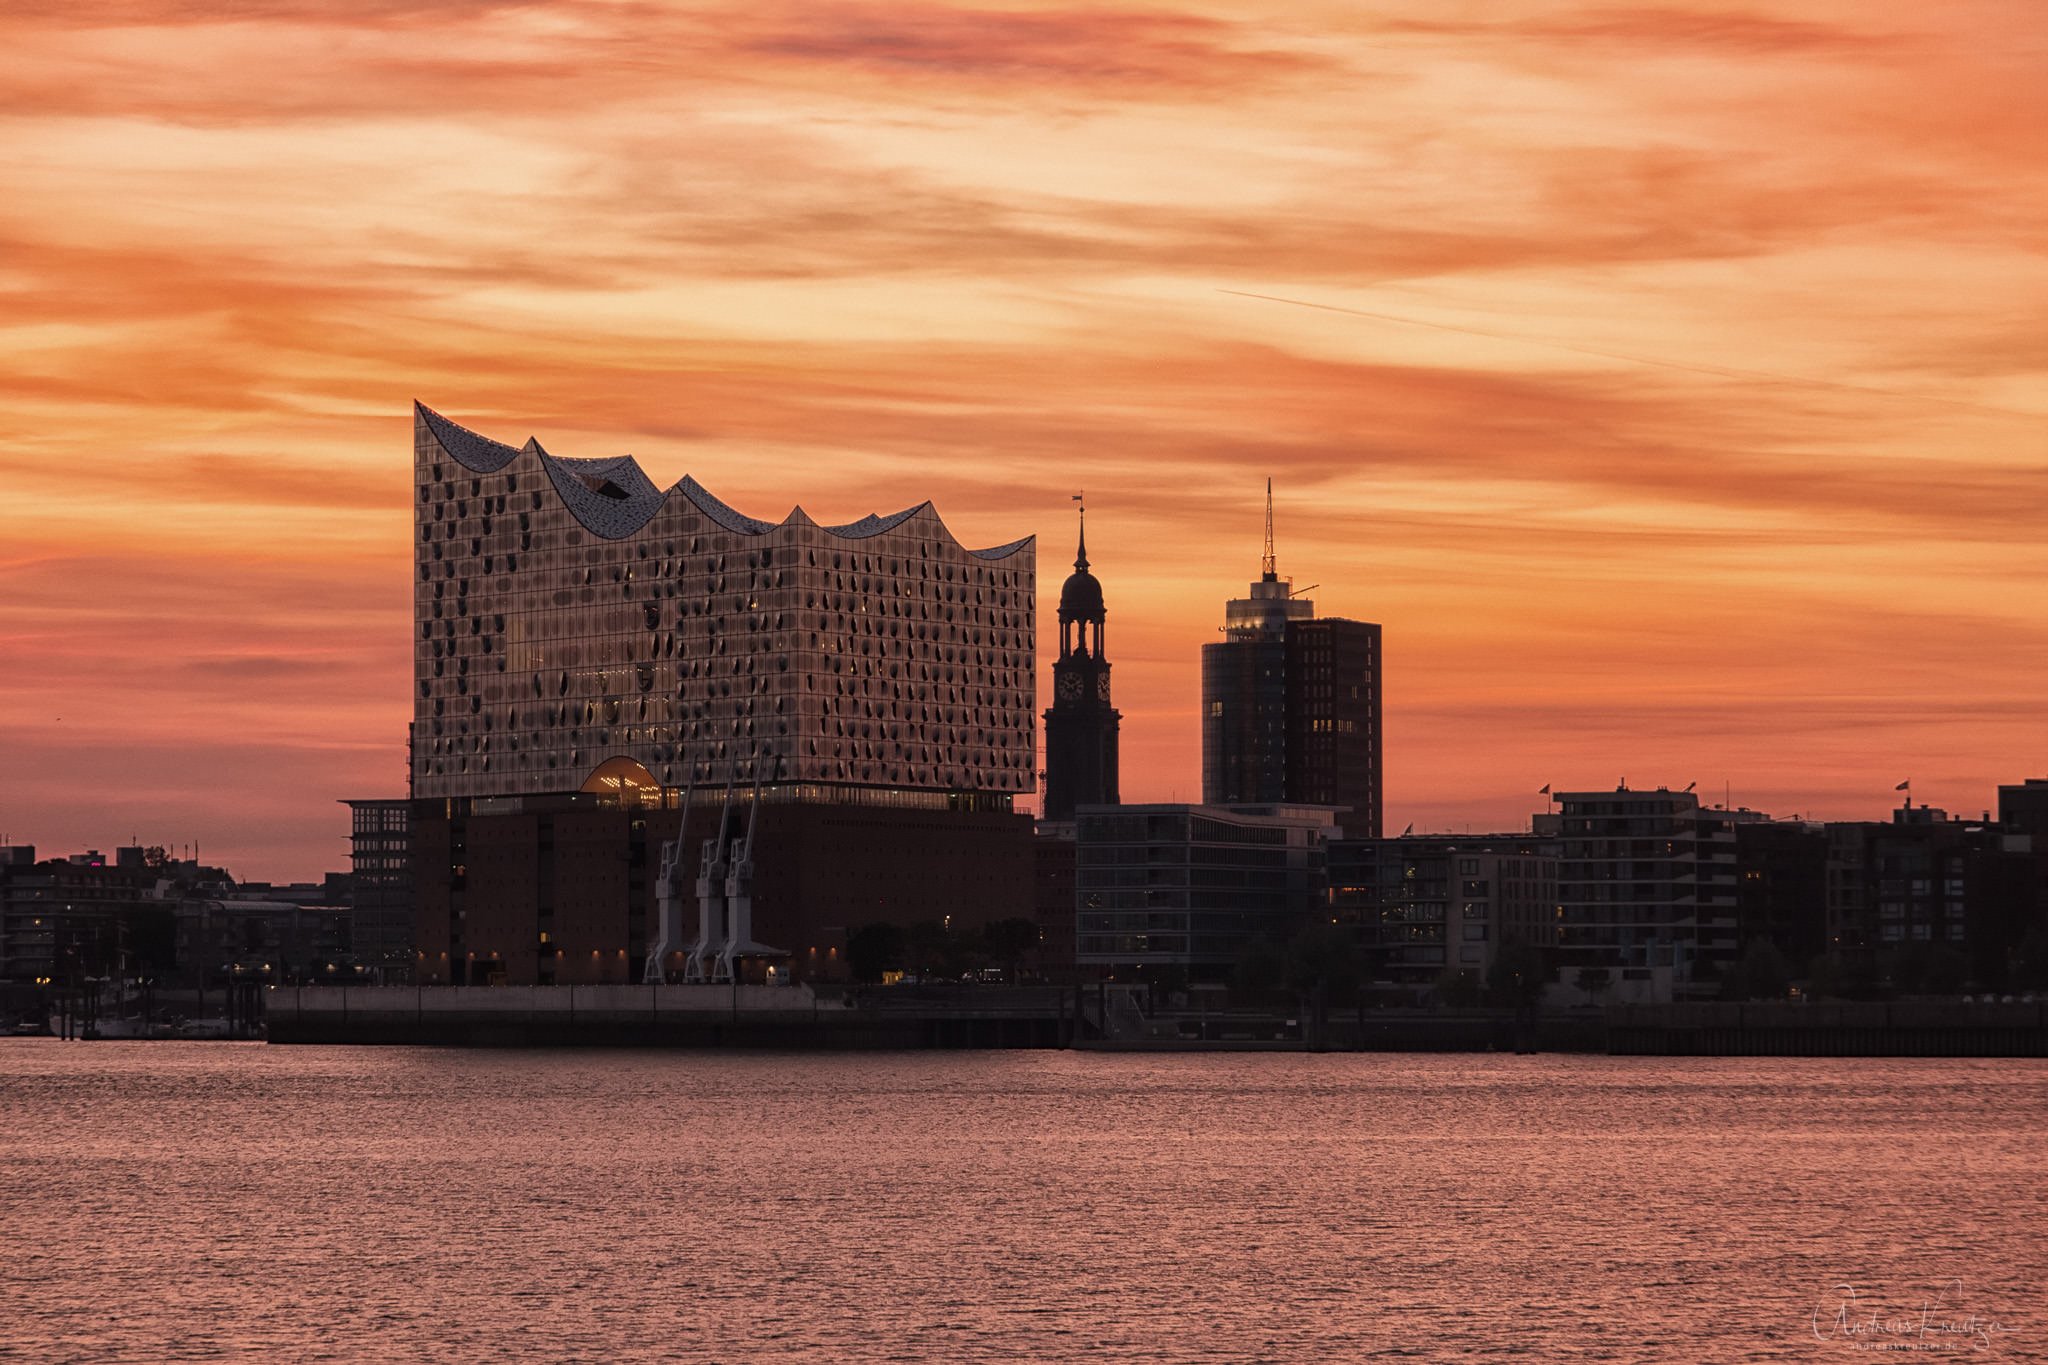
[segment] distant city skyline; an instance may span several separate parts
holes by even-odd
[[[346,865],[344,799],[403,794],[409,666],[410,401],[577,458],[636,454],[658,485],[691,474],[746,514],[779,520],[795,487],[818,519],[841,523],[931,496],[964,542],[1069,537],[1072,490],[1087,489],[1095,569],[1113,590],[1122,795],[1131,802],[1200,798],[1199,649],[1259,561],[1263,479],[1274,478],[1280,555],[1323,613],[1385,626],[1385,829],[1519,829],[1553,786],[1686,785],[1776,814],[1881,819],[1908,776],[1916,799],[1972,815],[2044,763],[2043,353],[2038,9],[2015,0],[1902,20],[1845,2],[1803,6],[1795,21],[1689,1],[1649,10],[1573,4],[1174,7],[1110,14],[922,5],[714,11],[264,8],[227,20],[144,0],[109,17],[45,5],[4,15],[10,178],[0,343],[0,831],[48,849],[194,843],[242,876],[288,881]],[[1055,595],[1040,585],[1036,709],[1049,705]]]

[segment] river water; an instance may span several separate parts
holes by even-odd
[[[2048,1071],[2042,1062],[1251,1054],[1144,1056],[1051,1052],[814,1055],[308,1048],[0,1040],[0,1358],[32,1360],[314,1360],[1345,1361],[1366,1359],[1678,1362],[1906,1358],[2048,1359]]]

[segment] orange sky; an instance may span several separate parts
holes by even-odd
[[[2048,58],[2037,0],[1932,6],[1486,3],[969,7],[906,1],[715,6],[16,0],[0,30],[0,834],[51,850],[190,840],[244,877],[302,877],[345,865],[345,796],[400,794],[408,703],[410,399],[498,438],[582,457],[634,453],[662,484],[691,473],[744,512],[778,519],[796,499],[827,522],[930,498],[970,545],[1040,533],[1041,604],[1048,615],[1072,548],[1070,491],[1084,487],[1111,614],[1127,799],[1198,799],[1197,650],[1258,566],[1261,479],[1276,478],[1281,566],[1329,613],[1385,623],[1389,830],[1524,826],[1540,786],[1699,785],[1776,813],[1877,818],[1909,776],[1917,798],[1974,814],[2003,782],[2047,772],[2048,182]]]

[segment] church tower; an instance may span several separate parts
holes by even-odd
[[[1085,508],[1074,570],[1063,585],[1058,612],[1060,639],[1058,658],[1053,666],[1054,701],[1045,714],[1046,776],[1043,818],[1051,822],[1072,820],[1076,806],[1119,804],[1118,741],[1120,715],[1111,704],[1110,666],[1104,652],[1105,605],[1101,585],[1090,572],[1085,549]]]

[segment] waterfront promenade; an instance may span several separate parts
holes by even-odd
[[[282,988],[267,993],[267,1034],[272,1042],[496,1046],[751,1047],[805,1050],[1079,1048],[1128,1051],[1578,1052],[1620,1055],[2048,1057],[2048,1002],[1928,1001],[1635,1005],[1528,1014],[1505,1010],[1334,1009],[1318,1020],[1285,1010],[1148,1010],[1139,989],[1097,986],[858,987],[850,986],[613,985],[609,986]]]
[[[451,987],[281,988],[268,994],[267,1035],[272,1042],[524,1046],[756,1047],[793,1049],[1058,1048],[1074,1042],[1077,1006],[1074,990],[1057,987],[988,987],[932,992],[908,988],[645,984],[515,987]]]

